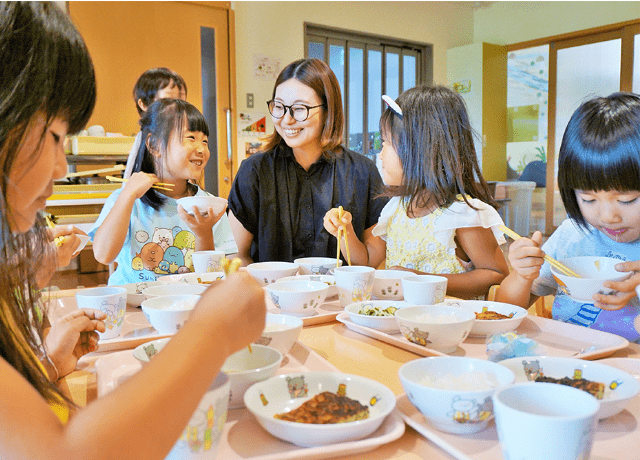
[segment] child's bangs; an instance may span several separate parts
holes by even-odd
[[[193,106],[190,105],[186,107],[185,113],[187,121],[187,127],[189,131],[196,132],[200,132],[209,137],[209,130],[208,125],[204,117],[200,112],[200,111]]]
[[[403,128],[402,122],[396,113],[388,107],[383,112],[380,119],[379,127],[382,138],[385,142],[390,143],[397,151],[400,144]]]

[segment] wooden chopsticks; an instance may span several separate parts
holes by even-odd
[[[573,277],[580,278],[580,276],[572,270],[559,262],[555,259],[550,256],[545,254],[544,259],[546,261],[551,265],[564,274]],[[502,224],[499,229],[514,240],[520,239],[522,237],[512,230]]]
[[[122,171],[125,170],[125,165],[116,165],[112,167],[93,170],[81,171],[77,172],[69,173],[64,178],[69,178],[87,176],[91,176],[97,174],[108,172]]]
[[[50,216],[45,214],[45,219],[47,224],[49,228],[53,229],[55,226]],[[61,246],[64,242],[65,241],[65,237],[63,236],[59,236],[54,239],[56,246]]]
[[[346,233],[346,228],[342,225],[338,226],[337,243],[337,254],[336,267],[340,267],[340,250],[341,252],[340,246],[341,236],[344,236],[347,256],[347,261],[349,266],[351,266],[350,255],[348,240]],[[339,206],[339,219],[341,222],[343,215],[344,210],[342,206]]]
[[[152,188],[163,190],[172,191],[173,189],[167,187],[173,187],[176,185],[167,183],[158,182],[153,185],[152,184]],[[106,179],[112,182],[120,182],[125,183],[129,180],[127,179],[120,178],[113,176],[109,176],[109,174],[106,178]]]

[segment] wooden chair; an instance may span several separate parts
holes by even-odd
[[[546,296],[544,297],[539,297],[535,302],[528,310],[529,313],[538,316],[551,319],[553,314],[551,314],[554,296]],[[487,301],[495,301],[499,287],[499,285],[493,285],[489,290],[487,297]]]

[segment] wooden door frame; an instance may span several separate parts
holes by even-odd
[[[621,58],[620,91],[631,91],[633,78],[634,36],[640,33],[640,19],[638,19],[579,31],[508,45],[507,52],[515,51],[545,45],[549,45],[548,121],[546,185],[545,204],[545,234],[550,235],[555,229],[554,223],[555,172],[556,109],[557,105],[557,50],[615,39],[621,39]]]

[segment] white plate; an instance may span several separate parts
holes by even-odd
[[[620,336],[592,329],[565,323],[532,315],[528,315],[522,322],[515,332],[534,340],[540,345],[539,353],[551,356],[572,357],[589,360],[608,356],[618,350],[624,349],[629,345],[628,341]],[[400,334],[390,334],[353,323],[346,312],[337,315],[336,319],[355,332],[374,338],[410,351],[422,356],[446,356],[442,353],[410,342]],[[487,359],[486,346],[486,338],[468,337],[454,352],[446,354],[450,356],[466,356]],[[581,354],[580,350],[589,350]]]
[[[99,341],[99,352],[120,350],[127,349],[132,349],[141,344],[155,339],[173,336],[168,334],[161,335],[150,325],[143,312],[136,308],[128,305],[125,314],[122,330],[120,336],[109,339],[103,339]],[[77,305],[75,297],[64,297],[52,300],[52,307],[49,314],[53,320],[73,310],[77,309]]]
[[[640,381],[640,359],[632,358],[607,358],[599,361],[599,362],[616,368],[628,373],[633,376]]]
[[[398,439],[404,434],[405,425],[397,409],[387,417],[380,428],[364,439],[319,447],[302,448],[275,438],[266,432],[246,409],[229,410],[216,458],[228,460],[317,460],[339,456],[355,455],[367,452]],[[109,354],[99,358],[96,363],[98,397],[102,397],[142,367],[139,361],[133,357],[132,351],[128,350]],[[338,371],[335,367],[311,349],[297,341],[283,360],[278,374],[309,371]]]
[[[408,305],[405,301],[379,300],[369,300],[350,304],[345,307],[345,312],[348,314],[351,321],[357,324],[384,332],[389,333],[399,333],[400,331],[394,315],[390,316],[371,316],[358,313],[364,306],[368,306],[381,309],[389,307],[401,308]]]
[[[485,337],[497,334],[513,331],[518,327],[524,318],[528,316],[527,310],[518,306],[505,303],[489,301],[475,300],[468,300],[446,299],[443,304],[459,307],[475,313],[480,313],[485,306],[489,311],[493,311],[507,316],[514,313],[513,318],[494,320],[480,320],[476,319],[469,334],[470,337]]]
[[[503,457],[494,421],[484,430],[473,435],[458,435],[442,432],[433,427],[411,403],[405,394],[396,396],[397,408],[405,422],[423,436],[456,460],[502,460]],[[590,459],[595,460],[620,459],[638,460],[638,440],[637,429],[640,418],[640,398],[634,398],[626,409],[614,416],[598,421],[596,432]]]

